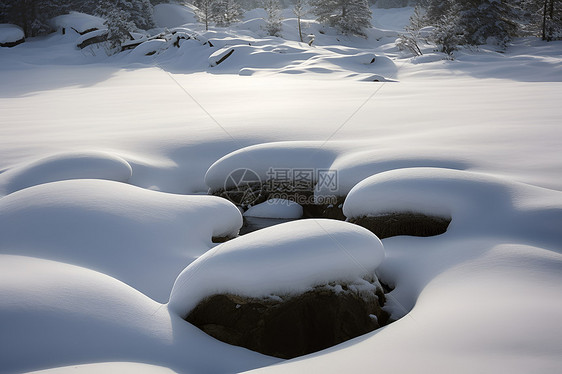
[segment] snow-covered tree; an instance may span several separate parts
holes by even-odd
[[[549,41],[558,39],[562,39],[562,1],[558,0],[523,0],[524,2],[523,8],[528,11],[532,20],[529,25],[533,34],[540,35],[543,40]]]
[[[121,4],[111,0],[102,0],[97,2],[97,6],[94,13],[105,19],[109,31],[108,35],[108,39],[114,51],[118,52],[122,43],[130,38],[130,32],[138,29],[134,22],[130,20],[130,14],[120,6]]]
[[[296,0],[294,5],[293,8],[293,12],[297,18],[297,22],[299,37],[300,41],[303,42],[302,29],[302,17],[306,15],[307,11],[306,6],[306,0]]]
[[[442,51],[450,53],[460,44],[471,45],[477,45],[491,42],[501,46],[505,47],[518,30],[517,0],[424,0],[421,4],[426,9],[425,21],[427,25],[435,26],[435,31],[432,38],[435,43],[439,45]]]
[[[353,34],[365,36],[365,29],[371,27],[371,20],[372,14],[368,4],[367,0],[311,0],[312,11],[317,17],[318,22],[337,28],[345,34]]]
[[[410,23],[405,27],[406,33],[400,35],[396,43],[399,49],[404,50],[408,50],[416,56],[421,56],[423,54],[419,46],[420,38],[420,31],[424,24],[424,19],[425,15],[424,12],[420,6],[415,6],[413,15],[410,18]]]
[[[278,0],[263,0],[263,6],[267,14],[265,29],[268,35],[276,36],[280,36],[282,29],[282,23],[281,6]]]
[[[205,30],[208,30],[211,23],[214,22],[214,12],[213,14],[215,0],[194,0],[194,4],[197,8],[196,15],[201,23],[205,24]]]
[[[52,17],[63,13],[58,13],[58,5],[56,1],[48,0],[0,0],[0,23],[9,23],[18,25],[22,28],[26,36],[34,36],[43,34],[51,30],[47,22]]]
[[[212,9],[213,19],[218,27],[226,27],[232,24],[232,23],[240,21],[241,16],[242,12],[239,2],[236,0],[216,0],[213,4]]]

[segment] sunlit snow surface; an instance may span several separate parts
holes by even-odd
[[[102,46],[76,50],[76,32],[29,39],[16,47],[0,50],[0,372],[18,372],[59,368],[85,372],[114,371],[219,373],[247,371],[305,372],[472,373],[478,372],[545,373],[562,372],[562,196],[562,108],[562,42],[544,43],[535,39],[518,39],[502,54],[492,46],[458,52],[454,62],[424,46],[426,55],[414,59],[397,49],[393,43],[412,9],[374,9],[374,26],[367,39],[343,36],[308,21],[305,35],[316,34],[312,46],[298,42],[294,17],[284,21],[283,39],[265,37],[259,9],[248,13],[241,24],[205,33],[189,9],[161,6],[155,17],[159,27],[182,27],[181,33],[196,33],[198,39],[184,40],[178,49],[168,40],[108,58]],[[306,253],[320,253],[325,240],[354,256],[372,237],[348,224],[317,221],[310,230],[300,220],[216,246],[210,238],[235,234],[242,224],[242,213],[225,199],[200,195],[224,186],[228,173],[237,168],[249,168],[261,176],[271,168],[336,169],[339,178],[336,190],[315,190],[315,195],[349,195],[343,210],[349,216],[374,215],[390,211],[448,215],[452,218],[448,233],[430,238],[398,237],[383,239],[385,258],[376,270],[381,280],[394,287],[387,306],[399,320],[385,328],[329,349],[286,363],[214,340],[180,318],[182,310],[207,293],[241,288],[250,294],[274,292],[272,277],[253,277],[269,267],[300,273],[304,282],[293,279],[283,291],[296,290],[327,279],[314,279],[313,269],[325,264],[335,278],[362,275],[363,259],[354,269],[336,267],[336,256],[314,261]],[[306,243],[308,252],[271,256],[279,262],[269,265],[267,256],[285,243]],[[222,49],[235,47],[235,53],[218,66],[211,67],[209,56]],[[232,273],[220,261],[233,255]],[[154,49],[161,48],[150,57],[141,52]],[[262,241],[265,252],[255,256]]]

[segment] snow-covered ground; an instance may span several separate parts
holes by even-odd
[[[271,372],[383,372],[472,373],[476,372],[549,373],[562,371],[562,187],[562,42],[547,43],[528,38],[515,40],[506,52],[489,46],[459,51],[452,61],[426,47],[424,56],[412,59],[393,44],[412,9],[373,9],[374,21],[367,38],[344,37],[309,20],[305,35],[315,34],[312,46],[298,41],[294,17],[284,21],[283,39],[264,36],[260,10],[250,11],[239,25],[205,32],[194,20],[191,10],[161,5],[157,9],[158,32],[174,28],[185,37],[177,48],[165,39],[148,46],[157,53],[146,56],[147,47],[107,57],[103,47],[75,48],[79,35],[72,32],[28,39],[17,47],[0,49],[0,372],[20,372],[60,368],[93,372],[110,368],[116,371],[225,373],[252,370]],[[235,234],[242,224],[242,213],[227,200],[206,195],[208,189],[222,188],[230,172],[243,167],[263,176],[270,169],[336,169],[339,182],[334,189],[314,191],[316,195],[349,195],[343,208],[348,217],[402,211],[441,215],[453,218],[446,234],[427,238],[399,236],[383,240],[385,257],[376,271],[382,281],[396,288],[389,295],[388,308],[398,320],[388,326],[330,349],[286,362],[216,341],[180,318],[193,301],[214,290],[246,289],[249,294],[276,291],[273,281],[299,275],[286,287],[296,290],[325,280],[322,270],[337,278],[356,277],[378,265],[377,258],[362,257],[368,243],[379,249],[376,238],[350,224],[317,220],[284,224],[216,246],[210,238]],[[309,252],[280,254],[275,248],[294,247],[303,243]],[[360,261],[343,267],[335,252]],[[212,63],[233,49],[233,54],[217,66]],[[267,278],[267,268],[277,272],[260,284],[257,275]],[[322,248],[343,250],[321,254]]]

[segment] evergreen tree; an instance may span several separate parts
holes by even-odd
[[[435,26],[435,31],[432,38],[435,43],[439,45],[442,51],[450,53],[460,44],[477,45],[492,42],[505,48],[510,39],[518,32],[518,23],[517,0],[425,0],[420,3],[426,10],[425,21],[427,25]]]
[[[263,6],[267,14],[266,24],[265,29],[268,35],[275,36],[280,36],[282,29],[282,25],[281,6],[278,0],[263,0]]]
[[[217,0],[213,5],[212,11],[214,20],[217,26],[226,27],[232,24],[232,23],[240,21],[242,13],[239,2],[236,0]]]
[[[17,25],[21,27],[27,37],[31,37],[44,34],[50,31],[50,26],[47,24],[49,19],[61,13],[58,13],[58,5],[55,1],[45,0],[2,0],[0,4],[0,23],[9,23]]]
[[[104,0],[100,1],[90,0],[0,0],[0,22],[16,24],[22,28],[27,36],[34,36],[44,34],[51,31],[47,21],[56,16],[68,13],[70,11],[78,11],[90,14],[98,14],[104,16],[105,18],[112,17],[111,23],[114,23],[116,19],[123,19],[132,24],[127,27],[134,29],[149,29],[155,26],[152,17],[152,5],[149,0]]]
[[[558,0],[526,0],[524,6],[525,9],[530,13],[532,18],[531,29],[533,34],[540,35],[543,40],[549,41],[558,39],[562,39],[562,1]]]
[[[196,11],[196,15],[200,21],[205,25],[205,30],[209,30],[209,26],[214,20],[214,14],[213,12],[215,0],[195,0],[194,5],[199,9]]]
[[[454,9],[458,17],[457,22],[460,32],[462,32],[462,43],[472,45],[484,44],[491,41],[498,45],[505,47],[517,30],[516,18],[513,7],[510,1],[502,0],[465,0],[456,2]]]
[[[371,18],[372,14],[369,7],[367,0],[311,0],[312,11],[317,17],[318,22],[337,28],[345,34],[353,34],[365,36],[365,29],[371,27]]]

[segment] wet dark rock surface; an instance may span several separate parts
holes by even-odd
[[[439,235],[445,233],[451,221],[451,218],[446,218],[415,213],[390,213],[371,217],[367,216],[349,219],[348,221],[366,228],[382,239],[394,236],[403,235],[425,237]]]
[[[267,355],[288,359],[318,351],[372,331],[388,323],[389,315],[381,309],[384,303],[385,297],[380,285],[367,291],[338,286],[334,287],[325,286],[294,296],[262,298],[252,298],[229,294],[218,294],[209,297],[200,302],[185,319],[216,339],[227,343],[244,347]]]

